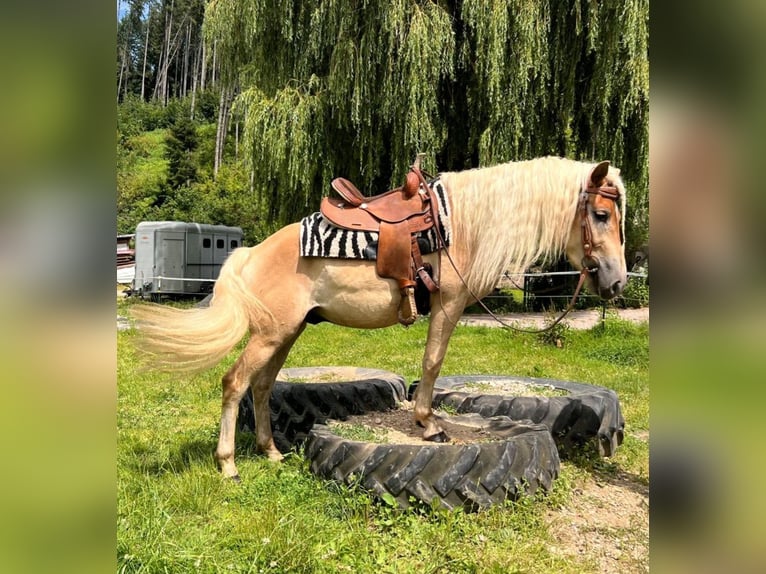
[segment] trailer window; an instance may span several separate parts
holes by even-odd
[[[209,238],[203,238],[203,242],[202,244],[203,248],[210,248],[211,246],[211,239]]]
[[[238,244],[237,240],[231,240],[230,244],[231,248],[232,249],[233,249],[237,248]]]
[[[225,244],[224,240],[222,239],[217,239],[216,242],[216,248],[220,249],[224,248]]]

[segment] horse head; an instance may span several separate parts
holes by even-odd
[[[590,172],[582,188],[578,205],[577,213],[573,221],[566,251],[567,257],[571,264],[579,270],[587,269],[586,287],[604,299],[611,299],[621,294],[627,282],[627,267],[625,258],[623,209],[625,191],[617,168],[610,168],[609,162],[605,161],[596,165]]]

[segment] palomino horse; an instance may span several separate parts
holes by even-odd
[[[587,267],[586,288],[606,299],[620,295],[627,279],[623,240],[626,193],[618,171],[607,163],[589,164],[551,157],[440,175],[449,197],[452,241],[449,251],[454,267],[436,253],[423,256],[431,264],[441,289],[431,296],[431,315],[419,386],[415,398],[415,421],[424,428],[423,438],[439,442],[447,439],[431,408],[432,392],[453,330],[466,304],[491,292],[503,271],[520,272],[536,261],[557,259],[564,252],[575,268]],[[374,261],[301,257],[299,250],[300,224],[293,224],[279,230],[256,247],[236,249],[223,266],[209,307],[184,310],[153,305],[135,306],[134,311],[144,347],[159,367],[190,372],[203,370],[221,361],[249,330],[250,338],[243,353],[222,379],[223,396],[220,435],[215,456],[225,477],[239,478],[235,462],[235,426],[239,403],[248,389],[252,389],[256,417],[257,449],[275,461],[283,458],[273,442],[268,402],[274,381],[291,348],[307,324],[307,316],[354,328],[379,328],[397,324],[400,293],[396,281],[377,277]]]

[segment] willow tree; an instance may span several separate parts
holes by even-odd
[[[280,225],[316,209],[333,175],[347,176],[370,193],[399,183],[417,151],[425,153],[425,169],[445,171],[554,154],[580,159],[610,159],[621,168],[630,191],[634,235],[644,235],[647,209],[648,0],[301,0],[212,0],[207,7],[204,26],[208,43],[217,47],[222,84],[236,94],[233,109],[244,117],[244,155],[253,173],[254,186],[271,218]]]

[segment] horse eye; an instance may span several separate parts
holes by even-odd
[[[606,223],[609,219],[610,215],[610,213],[606,211],[596,211],[594,214],[597,220],[600,222]]]

